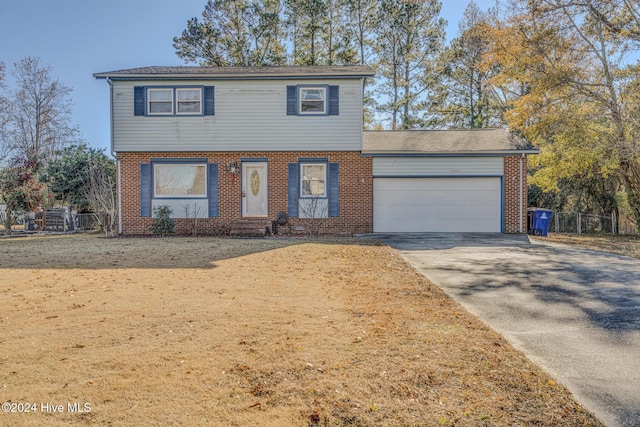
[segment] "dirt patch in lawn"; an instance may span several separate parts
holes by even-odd
[[[636,236],[618,236],[596,235],[572,235],[551,233],[546,237],[532,237],[533,240],[549,241],[557,243],[569,244],[578,246],[589,249],[619,254],[640,259],[640,239]]]
[[[11,403],[3,408],[22,412],[0,413],[0,425],[25,426],[67,425],[340,426],[465,426],[600,425],[571,395],[510,345],[401,260],[391,248],[347,240],[342,241],[191,239],[103,239],[92,235],[52,238],[2,239],[0,245],[0,401]]]

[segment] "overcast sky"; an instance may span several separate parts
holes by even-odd
[[[72,124],[77,125],[90,146],[109,150],[109,113],[108,84],[103,80],[97,80],[92,77],[92,73],[155,65],[184,65],[172,48],[172,39],[185,29],[188,19],[201,16],[206,0],[112,0],[108,1],[82,0],[1,0],[0,5],[0,62],[5,62],[7,83],[11,84],[10,74],[14,64],[26,56],[39,57],[42,63],[53,67],[52,76],[72,88],[73,110]],[[457,34],[458,23],[469,0],[443,0],[442,16],[449,22],[447,33],[450,38]],[[484,10],[495,4],[495,0],[476,0],[476,4]]]

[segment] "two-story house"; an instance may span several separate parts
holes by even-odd
[[[265,227],[285,212],[298,232],[305,232],[322,223],[322,231],[337,234],[408,231],[459,231],[516,233],[526,231],[526,155],[538,152],[502,130],[363,132],[363,83],[375,74],[368,66],[295,66],[291,67],[147,67],[93,74],[109,83],[111,108],[111,148],[117,159],[120,234],[148,234],[155,206],[169,206],[177,223],[177,233],[186,232],[189,222],[180,220],[198,217],[200,234],[214,234],[248,218]]]
[[[117,159],[118,193],[120,204],[119,232],[126,234],[148,234],[155,206],[168,205],[176,219],[198,216],[202,233],[213,233],[242,218],[263,219],[267,225],[282,211],[295,219],[300,231],[306,228],[305,222],[322,220],[325,228],[334,232],[367,232],[372,230],[372,159],[361,155],[363,132],[362,104],[364,79],[375,75],[367,66],[311,67],[148,67],[93,74],[97,78],[105,78],[110,86],[111,114],[111,148]],[[177,232],[182,227],[178,219]]]

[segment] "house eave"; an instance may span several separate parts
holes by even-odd
[[[375,73],[370,67],[364,66],[327,67],[316,66],[318,67],[150,67],[94,73],[93,76],[98,79],[104,79],[108,78],[115,81],[166,80],[262,80],[285,79],[358,79],[374,77]]]
[[[444,151],[440,152],[399,151],[365,151],[361,152],[362,156],[373,157],[496,157],[496,156],[500,157],[526,155],[534,155],[539,154],[539,150],[509,150],[487,151],[470,151],[460,152],[462,151],[448,152]]]
[[[204,75],[182,75],[160,76],[156,75],[142,76],[138,75],[132,76],[120,75],[116,76],[106,75],[94,74],[95,79],[104,79],[108,78],[113,81],[200,81],[204,80],[211,81],[268,80],[309,80],[314,79],[314,80],[359,79],[368,78],[374,76],[350,75],[308,75],[304,76],[294,75],[260,76],[230,76],[215,75],[215,76],[203,74]]]

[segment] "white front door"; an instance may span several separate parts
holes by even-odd
[[[268,216],[267,195],[267,162],[242,162],[242,213],[243,217],[264,217]]]

